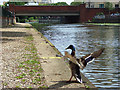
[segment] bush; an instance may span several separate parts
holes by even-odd
[[[20,23],[25,23],[25,19],[20,19]]]
[[[71,2],[71,4],[69,5],[74,6],[78,6],[83,3],[81,2]]]
[[[34,20],[34,17],[30,17],[29,20]]]
[[[100,12],[95,15],[104,15],[104,13],[102,12]]]

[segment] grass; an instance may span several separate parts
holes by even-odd
[[[119,26],[120,24],[120,23],[85,23],[88,25],[101,25],[114,26]]]
[[[44,30],[48,30],[48,28],[44,26],[50,26],[52,24],[43,24],[35,23],[31,23],[31,25],[39,31]]]
[[[46,87],[47,89],[47,87],[43,79],[42,78],[41,73],[43,72],[43,68],[42,70],[40,62],[39,58],[40,59],[37,54],[37,50],[33,42],[34,39],[32,35],[29,36],[25,36],[24,39],[27,43],[24,44],[26,44],[25,51],[30,52],[26,54],[26,53],[22,55],[24,57],[21,57],[25,59],[24,60],[23,62],[22,60],[18,66],[18,70],[19,72],[17,76],[16,75],[16,79],[20,79],[22,81],[20,82],[24,84],[26,82],[31,81],[33,82],[29,82],[31,85],[31,87],[27,86],[30,88],[32,88],[32,85],[35,85],[42,88]],[[16,87],[18,87],[17,85]]]
[[[22,75],[16,76],[17,79],[21,79],[25,76],[27,75],[24,73],[20,74]]]
[[[35,29],[36,30],[41,32],[42,33],[41,31],[45,30],[49,30],[49,28],[45,26],[49,26],[53,24],[45,24],[35,23],[31,23],[31,24]],[[59,54],[61,54],[56,48],[52,48]],[[52,46],[55,46],[50,42],[48,43]],[[44,38],[45,38],[45,37],[44,36]],[[47,39],[46,38],[46,40],[47,40]]]
[[[86,85],[85,84],[85,88],[90,88],[90,86]]]

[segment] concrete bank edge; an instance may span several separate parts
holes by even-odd
[[[58,54],[63,56],[59,50],[47,39],[44,35],[35,28],[32,26],[32,27],[41,37],[45,39],[45,40],[56,52]],[[92,88],[97,89],[97,87],[93,86],[95,85],[91,83],[93,82],[90,82],[88,78],[85,77],[82,73],[81,71],[81,75],[84,82],[86,82],[86,84],[84,85],[89,86],[85,88]]]

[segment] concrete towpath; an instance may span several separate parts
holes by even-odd
[[[55,57],[57,56],[55,55],[60,53],[59,52],[55,47],[55,46],[50,43],[42,34],[33,28],[32,28],[30,24],[18,23],[17,22],[16,27],[18,27],[20,28],[16,30],[17,29],[6,28],[7,29],[0,29],[0,31],[8,31],[8,30],[9,29],[9,31],[13,32],[22,32],[31,34],[34,38],[33,44],[34,42],[36,49],[37,47],[37,53],[40,59],[41,65],[42,66],[46,84],[47,84],[48,88],[95,88],[95,86],[81,73],[83,81],[83,83],[81,84],[76,82],[74,78],[71,82],[67,82],[69,79],[71,75],[71,72],[68,65],[65,63],[64,58]],[[8,44],[12,45],[14,43],[15,46],[15,41],[13,40],[17,38],[15,37],[11,37],[13,38],[9,41],[7,40],[7,38],[5,42],[11,42],[13,42]],[[1,47],[5,48],[6,45],[4,45],[9,43],[4,43],[5,44]],[[0,80],[2,80],[2,75],[0,75]],[[14,49],[16,48],[9,47],[9,48]],[[29,30],[26,28],[25,27],[29,27]],[[13,56],[17,54],[15,54],[12,56],[15,58],[17,58]],[[7,59],[7,57],[4,57],[4,59]],[[4,62],[2,58],[1,62]],[[24,27],[24,28],[25,29],[20,29],[21,28]],[[3,68],[5,67],[0,66]],[[22,48],[17,48],[20,49]],[[20,39],[19,37],[18,39]]]

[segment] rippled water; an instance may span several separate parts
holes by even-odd
[[[68,45],[73,44],[76,48],[76,56],[79,57],[84,56],[82,55],[88,54],[103,47],[105,47],[105,50],[103,54],[93,62],[87,65],[87,67],[82,71],[87,78],[97,87],[103,88],[120,88],[119,83],[120,85],[120,60],[119,56],[120,48],[120,41],[119,43],[120,35],[119,37],[120,31],[120,27],[104,26],[85,27],[84,25],[78,24],[61,24],[57,25],[49,26],[49,30],[43,31],[43,33],[56,47],[62,54],[64,54],[64,50]]]

